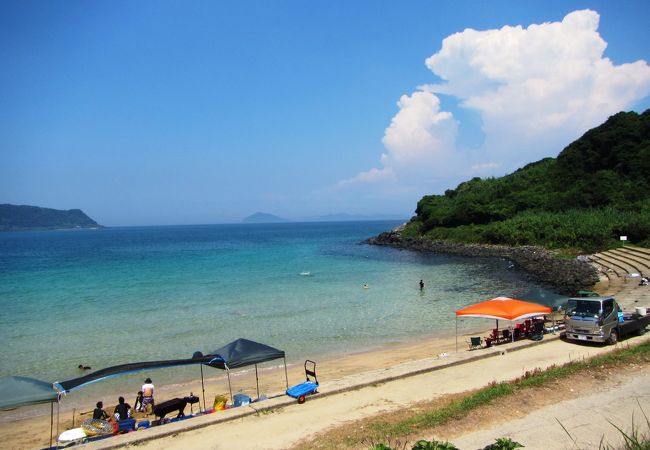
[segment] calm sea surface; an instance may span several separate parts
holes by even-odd
[[[510,295],[533,287],[506,269],[508,261],[430,255],[360,244],[364,239],[394,227],[399,222],[381,221],[373,222],[212,225],[200,226],[130,227],[95,230],[0,233],[0,375],[26,375],[52,382],[78,376],[78,364],[90,365],[94,369],[134,361],[190,357],[197,350],[207,353],[241,336],[286,350],[289,362],[331,354],[353,352],[390,342],[409,341],[419,336],[454,333],[454,309],[498,295]],[[190,376],[182,370],[164,376],[169,378]],[[423,278],[427,287],[420,293],[418,281]]]

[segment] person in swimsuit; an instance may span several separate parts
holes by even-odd
[[[142,390],[143,394],[141,409],[140,411],[146,411],[147,405],[151,405],[152,412],[154,405],[154,386],[151,379],[147,378],[142,386]]]

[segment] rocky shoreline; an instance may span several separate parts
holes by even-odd
[[[432,241],[424,239],[405,239],[401,236],[399,228],[368,239],[364,242],[371,245],[380,245],[416,251],[433,252],[472,257],[493,257],[506,258],[514,264],[514,268],[523,272],[527,278],[552,289],[563,295],[575,295],[580,289],[591,289],[599,280],[597,270],[587,262],[576,259],[559,259],[555,253],[541,247],[529,246],[512,247],[498,245],[476,244],[465,244],[442,241]]]

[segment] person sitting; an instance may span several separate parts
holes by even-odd
[[[91,367],[90,366],[86,366],[82,364],[80,364],[79,366],[78,364],[78,369],[83,371],[90,370],[91,370]]]
[[[152,410],[155,405],[154,400],[154,386],[150,378],[146,378],[145,382],[142,386],[142,390],[143,394],[142,403],[140,411],[146,411],[148,405],[151,405]]]
[[[109,420],[110,418],[109,416],[103,408],[103,402],[101,401],[96,402],[96,407],[93,412],[93,419],[98,420]]]
[[[115,408],[114,415],[117,421],[124,420],[131,418],[131,406],[127,403],[125,403],[124,397],[120,396],[118,399],[118,404]]]

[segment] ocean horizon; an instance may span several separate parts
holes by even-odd
[[[410,251],[363,244],[363,240],[398,226],[402,221],[366,221],[362,222],[325,222],[117,227],[99,229],[0,233],[0,303],[1,375],[27,376],[54,382],[79,376],[78,364],[99,368],[136,361],[188,358],[196,351],[207,353],[242,336],[286,351],[288,363],[332,355],[352,353],[392,343],[409,342],[419,337],[454,334],[456,308],[499,295],[509,295],[536,287],[509,269],[507,260],[462,257]],[[195,369],[164,370],[163,383],[181,382],[196,376]],[[120,379],[97,383],[97,389],[113,390]],[[462,322],[461,327],[476,327],[478,322]],[[422,278],[426,289],[418,289]]]

